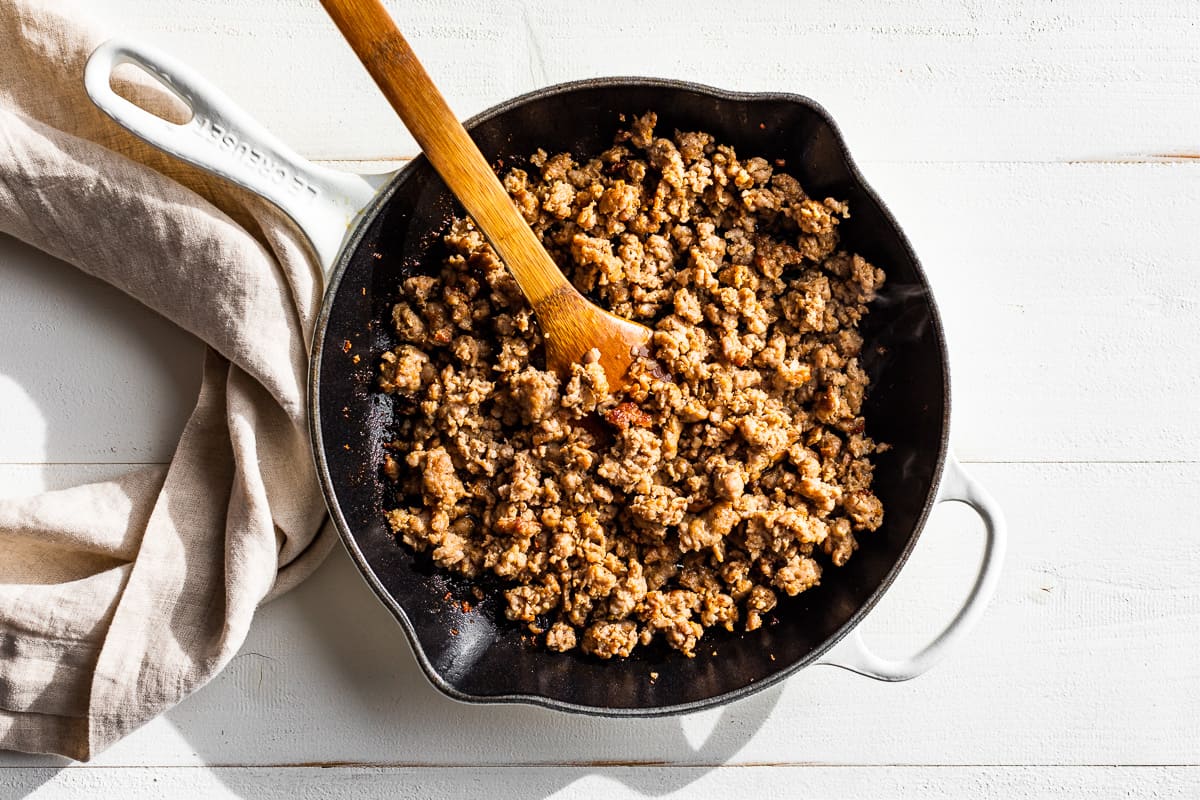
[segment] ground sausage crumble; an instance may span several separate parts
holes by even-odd
[[[824,565],[842,566],[857,548],[856,533],[878,529],[884,509],[872,490],[872,454],[883,449],[865,434],[861,406],[869,382],[858,360],[863,342],[857,328],[884,277],[883,271],[839,248],[838,225],[849,213],[844,201],[810,198],[796,180],[762,157],[743,160],[704,132],[655,136],[656,115],[648,112],[619,134],[613,147],[587,162],[540,151],[502,179],[518,208],[574,284],[604,307],[653,328],[653,356],[670,376],[635,365],[632,387],[614,393],[597,363],[587,358],[564,379],[544,370],[539,326],[513,278],[469,219],[455,219],[444,239],[449,254],[437,274],[407,277],[392,316],[399,345],[381,357],[378,386],[397,397],[397,431],[382,469],[395,484],[396,506],[387,517],[399,540],[468,578],[490,572],[507,581],[507,613],[557,652],[578,648],[599,658],[622,657],[657,638],[691,657],[707,627],[755,630],[776,605],[779,592],[793,596],[819,583]]]

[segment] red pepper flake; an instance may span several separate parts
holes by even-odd
[[[765,130],[766,128],[765,123],[760,122],[758,126],[760,130]]]
[[[451,628],[450,630],[450,634],[454,636],[458,636],[460,631],[456,628]]]
[[[349,444],[343,444],[343,449],[347,451],[348,451],[351,449]]]
[[[623,430],[632,425],[645,428],[651,425],[653,418],[633,402],[627,401],[621,403],[609,411],[605,413],[605,419],[611,424]]]
[[[619,159],[604,166],[603,169],[604,173],[610,176],[614,176],[620,174],[625,170],[627,163],[625,160]]]
[[[356,353],[352,358],[352,363],[354,364],[358,364],[361,360],[360,356]]]
[[[775,158],[774,161],[774,165],[778,168],[782,168],[786,166],[786,159],[780,158]]]
[[[448,591],[444,594],[443,599],[445,601],[449,601],[452,597],[452,591]]]
[[[466,600],[461,600],[461,607],[463,612],[467,613],[471,612],[472,608],[471,604]]]
[[[347,339],[348,340],[344,340],[342,347],[343,352],[348,353],[352,349],[352,345],[351,341]]]

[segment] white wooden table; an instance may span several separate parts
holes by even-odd
[[[884,685],[831,668],[809,668],[778,687],[718,711],[658,720],[604,721],[520,706],[472,707],[450,701],[426,684],[399,630],[339,549],[307,584],[262,610],[241,653],[211,685],[86,765],[13,753],[0,753],[0,797],[611,797],[671,796],[942,798],[1199,797],[1200,786],[1200,410],[1200,7],[1191,1],[1071,0],[1035,2],[685,2],[506,0],[394,0],[390,5],[456,110],[465,116],[513,95],[554,82],[610,73],[684,77],[728,88],[789,90],[811,95],[834,113],[866,175],[894,210],[924,262],[941,306],[952,350],[955,450],[1007,509],[1013,540],[1001,590],[980,627],[948,661],[910,684]],[[7,496],[118,474],[134,465],[167,461],[198,386],[202,353],[198,343],[111,289],[9,239],[0,238],[0,487]],[[410,140],[313,0],[93,0],[114,33],[139,37],[193,64],[305,155],[332,162],[399,161],[415,153]],[[980,525],[968,510],[939,509],[898,584],[864,626],[884,654],[911,653],[943,625],[968,586],[981,550]],[[46,365],[76,353],[70,381]]]

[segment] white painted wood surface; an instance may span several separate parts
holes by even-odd
[[[168,798],[262,798],[266,800],[375,800],[444,798],[541,798],[646,796],[666,798],[752,797],[756,800],[793,800],[797,798],[884,798],[888,800],[960,800],[972,797],[995,797],[1007,800],[1054,800],[1061,798],[1148,800],[1192,800],[1200,791],[1200,778],[1193,769],[1112,767],[1084,768],[975,767],[961,768],[898,767],[891,769],[791,765],[716,768],[684,767],[669,769],[642,767],[363,768],[349,767],[322,771],[315,782],[313,769],[280,767],[259,768],[229,767],[172,769],[122,768],[107,770],[71,770],[55,776],[52,769],[0,773],[0,790],[19,796],[51,777],[59,789],[76,797],[118,797],[128,800]],[[31,796],[41,797],[45,793],[34,790]]]
[[[980,628],[944,665],[908,684],[883,685],[831,668],[811,668],[776,688],[718,711],[681,718],[624,722],[583,718],[518,706],[474,707],[448,701],[425,682],[400,634],[339,550],[305,586],[263,609],[240,656],[211,685],[88,764],[0,752],[0,797],[496,797],[695,796],[941,798],[1200,797],[1200,550],[1194,512],[1200,497],[1200,255],[1200,161],[1182,157],[1200,149],[1200,6],[1177,2],[888,3],[728,2],[563,4],[540,0],[407,0],[389,3],[457,111],[465,115],[547,83],[604,74],[645,74],[696,79],[728,88],[794,90],[819,99],[838,119],[866,174],[904,225],[930,274],[952,344],[956,449],[1008,510],[1013,539],[1002,589]],[[169,458],[199,381],[198,343],[117,293],[13,241],[0,240],[0,494],[13,495],[105,477]],[[396,159],[414,150],[314,1],[92,0],[111,32],[143,38],[188,60],[309,157],[338,161]],[[978,522],[964,508],[940,508],[897,586],[863,625],[883,653],[913,651],[948,618],[980,551]]]

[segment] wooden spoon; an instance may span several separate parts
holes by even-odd
[[[609,313],[587,300],[566,278],[528,226],[470,136],[456,118],[379,0],[320,0],[331,17],[433,165],[511,271],[538,318],[546,345],[547,368],[562,376],[569,375],[571,365],[583,361],[593,349],[599,351],[599,361],[612,388],[624,387],[630,365],[639,357],[646,356],[651,333],[647,327]]]

